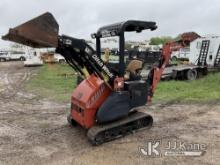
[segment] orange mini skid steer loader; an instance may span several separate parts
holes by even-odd
[[[154,91],[164,69],[169,60],[169,50],[164,49],[160,59],[157,63],[153,65],[151,70],[149,73],[147,80],[142,80],[142,77],[137,73],[140,67],[135,69],[125,78],[125,72],[129,72],[125,65],[125,55],[124,51],[125,43],[124,32],[140,32],[147,29],[154,30],[157,28],[156,23],[143,21],[131,20],[102,27],[95,33],[92,34],[92,38],[96,39],[96,51],[83,40],[64,35],[59,35],[59,26],[52,14],[47,12],[17,27],[10,29],[8,34],[2,37],[3,39],[12,41],[36,48],[52,47],[56,48],[56,52],[61,54],[65,58],[66,62],[84,78],[73,91],[71,101],[70,115],[68,117],[68,122],[72,125],[77,124],[88,130],[87,135],[92,144],[97,145],[107,142],[144,128],[151,128],[154,119],[148,114],[138,111],[136,107],[144,106],[147,102],[151,101]],[[106,37],[112,37],[117,35],[119,38],[119,63],[113,67],[106,63],[101,58],[101,44],[100,39]]]

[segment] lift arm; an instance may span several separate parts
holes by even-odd
[[[47,12],[27,22],[9,30],[9,33],[2,37],[2,39],[12,41],[29,46],[36,48],[47,48],[51,47],[56,48],[56,52],[61,54],[66,60],[68,64],[78,72],[85,78],[91,74],[95,74],[105,81],[110,88],[115,75],[108,68],[100,57],[96,55],[96,53],[91,46],[88,45],[84,40],[71,37],[63,35],[59,37],[59,26],[56,20],[51,13]]]
[[[112,80],[113,81],[115,76],[105,64],[101,58],[99,58],[93,48],[86,43],[85,40],[73,38],[68,36],[62,35],[63,36],[59,36],[58,43],[58,45],[56,49],[56,52],[61,54],[65,58],[67,63],[75,70],[77,71],[86,78],[87,77],[92,74],[95,74],[105,81],[110,87],[111,85]]]

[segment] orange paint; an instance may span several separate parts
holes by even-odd
[[[98,109],[106,99],[109,95],[111,93],[111,89],[105,84],[105,82],[98,77],[93,74],[79,84],[74,90],[72,94],[71,103],[71,115],[73,119],[74,120],[78,122],[82,127],[87,128],[87,129],[92,127],[95,123],[95,119],[96,113]]]

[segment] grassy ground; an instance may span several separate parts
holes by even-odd
[[[164,81],[160,82],[156,90],[154,100],[157,101],[186,102],[207,102],[211,101],[220,100],[220,73],[211,73],[203,78],[193,81],[173,81],[175,80],[169,81]]]
[[[38,94],[38,95],[52,99],[58,101],[64,102],[68,102],[70,99],[71,93],[75,86],[76,82],[76,76],[72,75],[75,72],[72,68],[67,65],[55,64],[44,64],[40,69],[37,75],[32,78],[28,84],[27,83],[26,89]],[[69,76],[65,76],[66,73]]]
[[[220,100],[220,72],[215,74],[210,74],[203,78],[193,81],[161,81],[158,85],[153,100],[155,102],[207,102],[211,101]],[[63,74],[71,74],[75,72],[67,65],[54,64],[52,65],[44,65],[40,70],[38,74],[32,78],[30,82],[27,85],[27,89],[37,93],[41,96],[53,99],[54,100],[64,102],[69,102],[71,93],[76,83],[76,76],[68,76],[67,78],[64,76],[60,76]]]

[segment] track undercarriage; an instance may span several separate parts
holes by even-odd
[[[109,123],[100,125],[96,125],[89,129],[87,133],[87,136],[90,142],[94,145],[99,145],[103,143],[108,142],[127,135],[135,132],[140,130],[147,129],[151,128],[153,123],[153,117],[148,114],[141,112],[137,111],[133,111],[135,112],[132,112],[126,117],[116,121]],[[73,126],[77,125],[76,124],[73,120],[72,121],[69,115],[68,120],[68,122]]]

